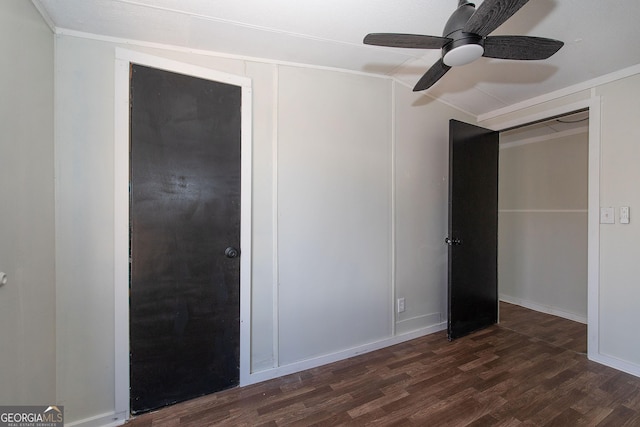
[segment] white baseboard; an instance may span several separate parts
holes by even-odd
[[[72,422],[64,422],[65,426],[70,427],[114,427],[122,425],[126,422],[127,418],[126,414],[123,413],[117,414],[114,412],[110,413],[106,413],[98,415],[88,418],[79,420]]]
[[[349,349],[305,360],[274,368],[252,373],[249,376],[247,383],[241,385],[244,386],[261,382],[335,362],[404,342],[440,331],[446,329],[446,322],[443,322],[407,333],[388,338]]]
[[[504,295],[500,295],[500,300],[509,303],[525,307],[537,311],[554,315],[585,324],[587,324],[587,319],[581,316],[570,313],[550,307],[538,304],[525,300]],[[589,353],[588,356],[589,360],[599,363],[612,368],[635,376],[640,377],[640,366],[599,352],[593,354]]]
[[[587,317],[556,308],[532,302],[527,300],[500,294],[499,299],[505,302],[521,306],[526,308],[544,313],[553,315],[584,324],[587,324]]]
[[[588,356],[589,360],[599,363],[618,370],[635,376],[640,378],[640,366],[617,358],[599,353]]]
[[[335,362],[404,342],[417,338],[441,331],[446,329],[446,322],[443,322],[385,339],[349,349],[275,368],[265,370],[250,374],[247,382],[240,386],[245,386],[257,383]],[[106,413],[92,417],[64,424],[69,427],[116,427],[124,424],[127,419],[126,414],[122,413]]]
[[[446,321],[410,332],[346,350],[254,373],[250,374],[249,381],[244,386],[257,383],[331,363],[394,345],[444,330],[448,327]],[[70,427],[114,427],[122,425],[126,422],[126,414],[107,413],[93,417],[64,424]],[[501,295],[499,300],[576,321],[586,324],[586,318],[582,322],[580,316],[516,298]],[[630,374],[640,378],[640,366],[608,355],[598,354],[589,357],[590,360]]]
[[[406,319],[401,320],[396,322],[396,333],[398,337],[406,333],[411,333],[418,330],[422,330],[424,328],[428,328],[434,325],[440,324],[442,320],[442,314],[438,312],[425,315],[422,315]]]

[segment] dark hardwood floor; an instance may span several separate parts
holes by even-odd
[[[501,324],[448,343],[444,331],[343,361],[246,387],[233,389],[179,404],[129,420],[127,427],[228,425],[237,426],[334,426],[338,425],[429,426],[640,426],[640,378],[586,360],[586,325],[525,309],[511,304],[501,303]]]

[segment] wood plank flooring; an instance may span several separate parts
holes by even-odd
[[[609,426],[640,426],[640,378],[588,361],[586,357],[586,325],[525,309],[511,304],[501,303],[501,324],[448,343],[444,331],[343,361],[242,388],[236,388],[176,405],[129,420],[126,427],[230,425],[235,426],[323,426],[356,425],[407,426]]]

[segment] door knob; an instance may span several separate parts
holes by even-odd
[[[238,249],[235,248],[230,246],[231,247],[226,248],[225,251],[225,256],[228,258],[236,258],[238,257],[240,253]]]
[[[451,239],[448,237],[445,238],[445,243],[451,246],[452,245],[458,245],[462,244],[461,240],[457,239]]]

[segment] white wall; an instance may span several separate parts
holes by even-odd
[[[444,242],[448,227],[448,162],[449,120],[454,119],[474,123],[473,118],[400,85],[395,84],[395,107],[394,188],[395,210],[394,214],[395,236],[395,298],[405,298],[405,312],[396,314],[396,333],[403,333],[440,322],[447,322],[447,247]]]
[[[104,45],[94,44],[92,49],[71,51],[57,36],[55,65],[56,109],[55,140],[56,174],[56,306],[59,313],[56,324],[57,336],[57,398],[65,406],[65,422],[109,412],[114,406],[113,380],[114,368],[113,213],[113,167],[114,161],[113,144],[114,126],[108,121],[113,121],[113,89],[103,81],[114,79],[114,64],[103,53]],[[92,74],[86,70],[100,70]]]
[[[281,67],[279,71],[278,116],[278,155],[279,363],[284,365],[380,340],[391,335],[390,266],[391,210],[391,86],[387,80],[304,68]]]
[[[8,275],[8,284],[0,288],[0,405],[17,404],[33,404],[44,405],[56,403],[55,388],[55,314],[54,211],[53,111],[53,34],[30,2],[21,0],[5,0],[0,3],[0,51],[3,55],[0,76],[0,270]]]
[[[524,145],[518,145],[516,141],[503,145],[500,152],[499,191],[499,291],[500,299],[586,323],[587,319],[587,253],[588,133],[555,137],[552,133],[545,139],[538,139]]]
[[[441,328],[441,320],[446,318],[446,247],[442,244],[446,228],[448,118],[453,117],[471,122],[472,118],[383,78],[327,70],[244,61],[60,35],[56,39],[56,167],[58,171],[56,223],[57,308],[62,314],[57,320],[58,368],[57,394],[68,421],[89,425],[108,421],[114,410],[114,292],[113,287],[114,149],[114,64],[116,47],[124,47],[253,79],[253,181],[251,371],[258,380],[382,346]],[[407,299],[407,313],[394,320],[394,296],[401,295]],[[405,258],[396,264],[396,251]],[[401,321],[394,336],[395,320]]]
[[[604,85],[598,88],[598,93],[602,98],[601,206],[614,206],[618,215],[620,206],[631,206],[631,223],[627,225],[620,224],[617,218],[614,225],[603,224],[600,228],[601,267],[600,306],[600,351],[604,355],[630,363],[637,369],[636,375],[640,375],[640,341],[637,334],[637,325],[640,325],[640,311],[637,304],[640,299],[640,229],[640,192],[637,187],[640,180],[640,119],[640,75],[636,74],[632,77]]]

